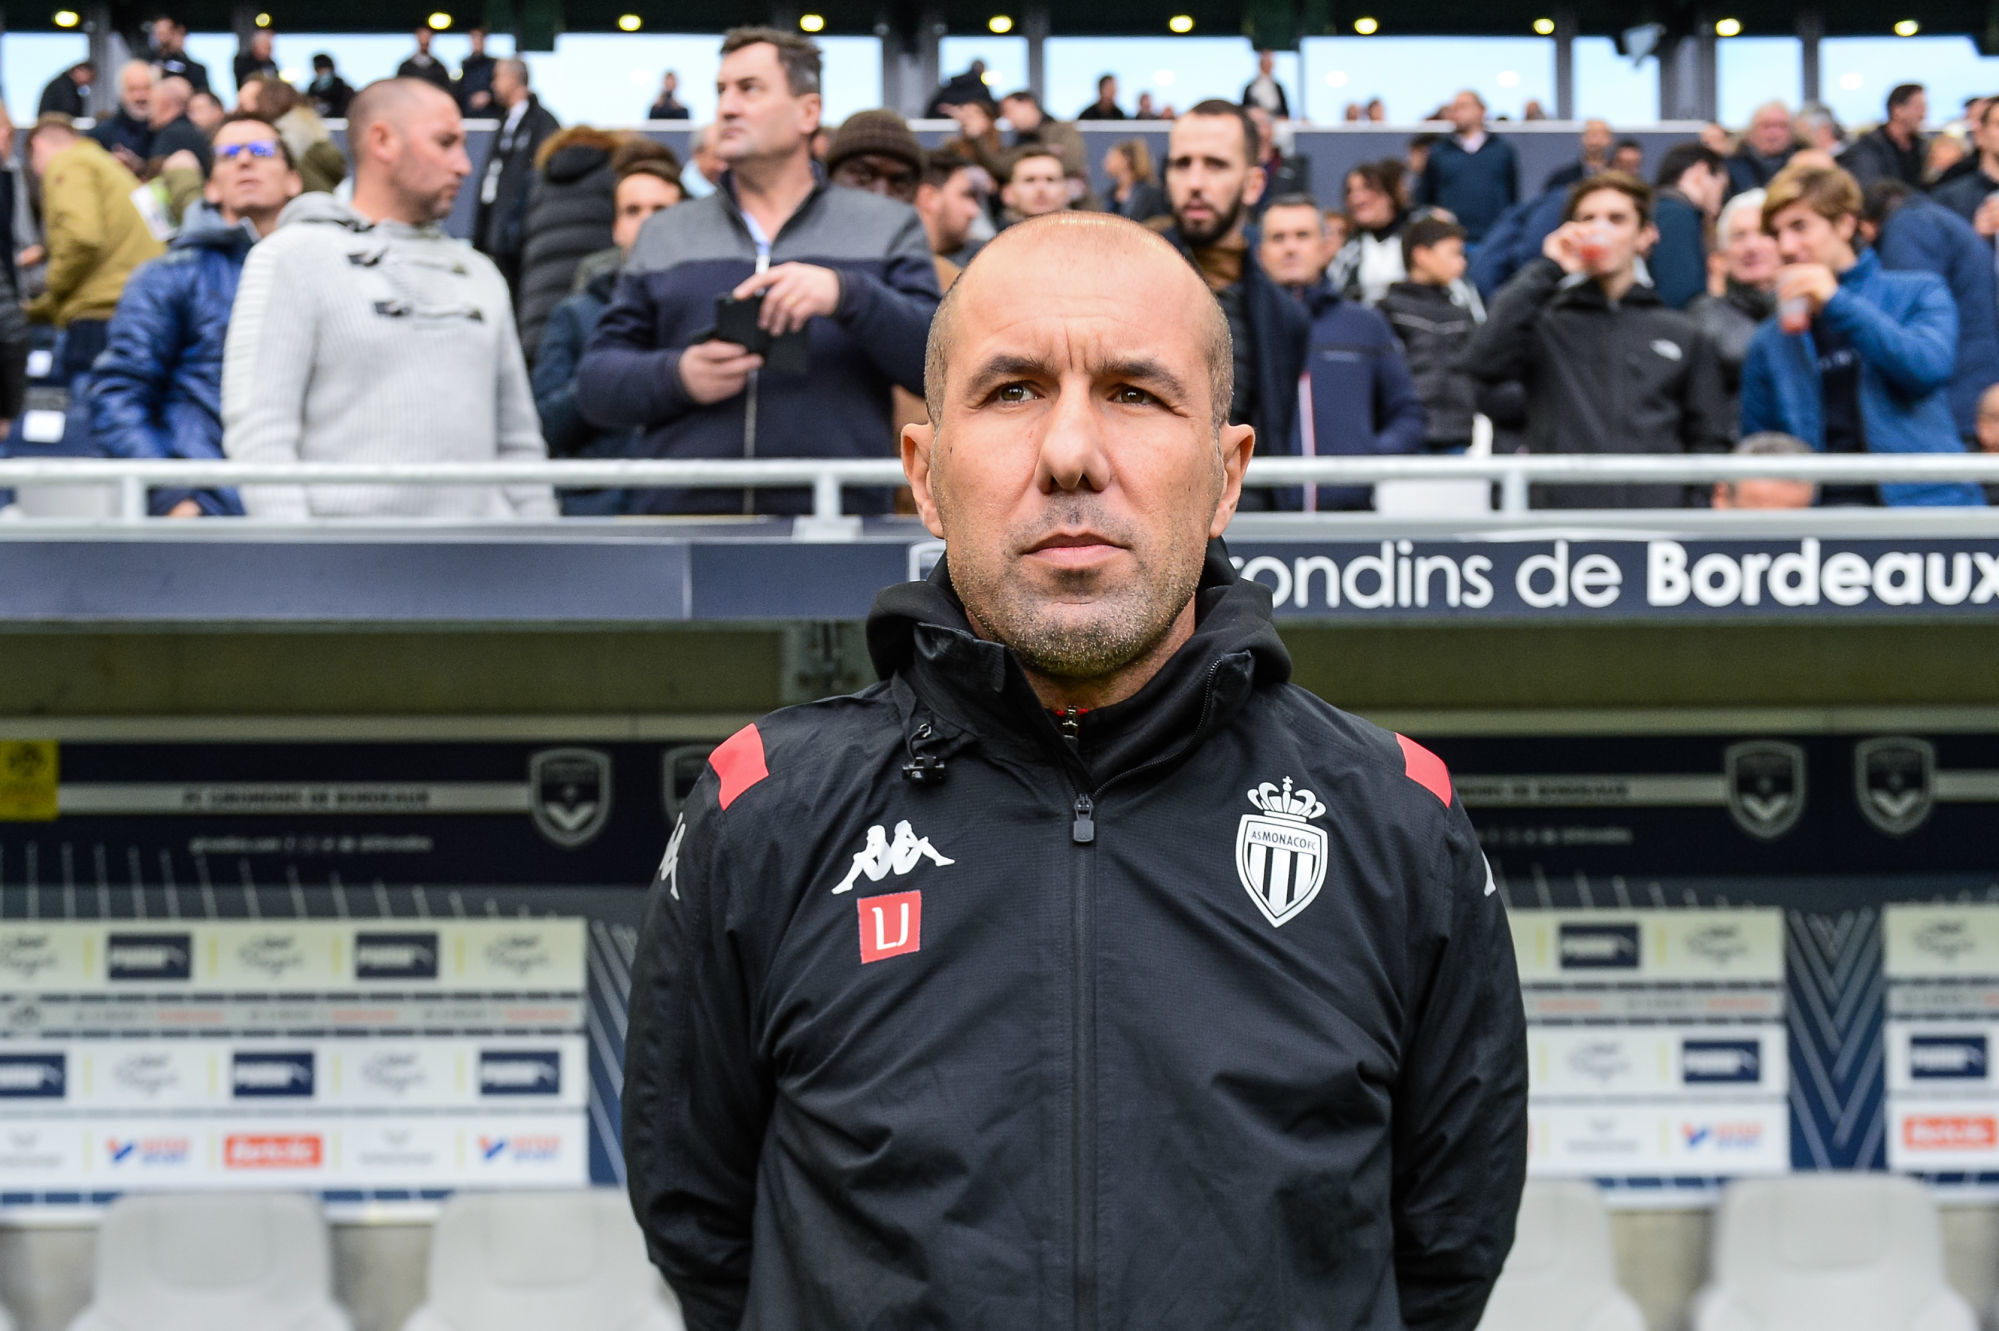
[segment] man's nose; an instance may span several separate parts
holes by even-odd
[[[1037,485],[1043,493],[1084,489],[1101,492],[1109,485],[1110,471],[1103,433],[1104,422],[1096,407],[1093,390],[1086,384],[1074,385],[1062,385],[1044,424],[1037,467]]]

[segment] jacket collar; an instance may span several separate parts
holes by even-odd
[[[735,176],[732,168],[725,171],[716,192],[725,202],[730,211],[740,220],[743,215]],[[794,219],[816,202],[829,186],[829,179],[823,167],[815,161],[811,167],[814,183],[811,190],[792,215]]]
[[[1244,706],[1255,688],[1284,682],[1290,677],[1291,660],[1273,625],[1268,589],[1238,577],[1221,540],[1211,540],[1196,595],[1196,627],[1192,636],[1133,698],[1084,715],[1081,760],[1067,753],[1051,716],[1042,706],[1011,649],[976,636],[951,583],[947,561],[941,559],[927,581],[887,587],[877,598],[866,627],[870,653],[879,675],[893,682],[913,756],[931,741],[940,757],[972,744],[1031,763],[1068,763],[1094,784],[1134,768],[1183,754]]]
[[[1865,285],[1880,269],[1880,261],[1875,251],[1871,247],[1860,250],[1854,265],[1839,275],[1837,279],[1840,286],[1844,287],[1850,285],[1858,286]]]

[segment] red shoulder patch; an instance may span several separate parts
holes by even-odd
[[[719,805],[724,811],[743,793],[768,776],[764,746],[759,730],[752,724],[741,729],[718,746],[709,756],[709,764],[720,778]]]
[[[1451,779],[1447,768],[1441,759],[1422,746],[1402,735],[1396,734],[1396,739],[1402,750],[1405,762],[1405,772],[1408,777],[1429,791],[1448,808],[1452,800]]]

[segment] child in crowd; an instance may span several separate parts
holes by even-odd
[[[1426,419],[1426,449],[1432,453],[1462,453],[1471,443],[1475,396],[1473,381],[1455,364],[1481,317],[1453,291],[1466,271],[1464,228],[1440,218],[1428,217],[1409,223],[1401,238],[1407,278],[1391,286],[1378,307],[1400,340]]]

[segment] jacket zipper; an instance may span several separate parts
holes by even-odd
[[[758,406],[760,379],[760,372],[752,370],[746,388],[744,453],[745,459],[754,459],[757,455]],[[756,272],[760,275],[769,269],[769,249],[761,249],[757,257]],[[745,488],[743,495],[744,515],[754,514],[754,489]],[[772,237],[771,246],[775,245],[777,239]]]
[[[1072,933],[1076,962],[1072,977],[1072,1006],[1075,1014],[1072,1047],[1074,1199],[1072,1220],[1074,1235],[1073,1327],[1078,1331],[1095,1331],[1097,1288],[1097,1203],[1095,917],[1093,886],[1094,857],[1078,856],[1073,876]],[[1093,847],[1096,837],[1096,801],[1111,786],[1178,758],[1183,748],[1111,778],[1091,793],[1072,783],[1070,839],[1074,846]],[[1057,727],[1069,756],[1081,762],[1081,709],[1071,706],[1061,712]],[[1198,736],[1207,726],[1214,707],[1214,686],[1224,660],[1219,659],[1210,665],[1203,687],[1203,706],[1193,734]]]

